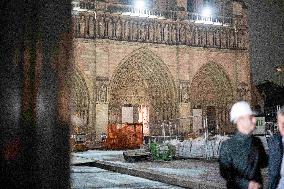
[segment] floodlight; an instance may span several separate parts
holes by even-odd
[[[144,0],[136,0],[135,3],[135,8],[138,9],[145,9],[145,4]]]
[[[202,16],[205,17],[211,17],[212,15],[212,11],[209,7],[205,7],[202,12]]]

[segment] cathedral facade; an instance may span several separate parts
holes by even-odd
[[[144,135],[162,135],[156,125],[166,121],[174,123],[179,128],[179,132],[185,134],[196,132],[203,128],[204,118],[207,118],[207,124],[211,132],[226,133],[232,132],[234,128],[229,122],[228,112],[231,105],[237,100],[243,99],[250,101],[251,75],[249,51],[249,42],[246,7],[241,1],[223,0],[106,0],[81,1],[73,1],[73,22],[74,38],[73,42],[75,69],[72,85],[73,93],[72,108],[75,119],[79,119],[84,131],[93,137],[98,139],[102,133],[106,133],[107,126],[112,123],[119,124],[125,122],[125,111],[131,114],[132,122],[141,122],[144,126]]]

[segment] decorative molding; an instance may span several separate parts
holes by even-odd
[[[77,38],[106,39],[133,42],[154,43],[170,45],[183,45],[196,47],[200,47],[226,49],[243,50],[247,48],[247,33],[245,28],[238,25],[235,27],[225,27],[217,26],[199,25],[191,23],[187,21],[171,20],[155,20],[143,18],[125,17],[114,14],[109,14],[98,12],[96,22],[90,22],[89,19],[93,15],[84,15],[83,13],[79,15],[73,16],[74,28],[74,36]],[[241,21],[237,22],[241,24]]]

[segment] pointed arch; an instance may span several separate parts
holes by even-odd
[[[234,99],[233,92],[233,88],[230,80],[222,66],[219,65],[213,62],[209,62],[201,67],[194,77],[191,84],[190,89],[190,99],[192,108],[202,109],[203,115],[207,117],[209,121],[208,126],[211,131],[215,132],[218,124],[220,131],[227,131],[230,125],[229,120],[229,108]]]
[[[120,111],[123,104],[147,104],[150,108],[150,122],[155,122],[161,120],[174,119],[177,114],[177,89],[173,78],[168,68],[160,58],[147,48],[140,48],[135,50],[120,63],[115,71],[110,83],[110,116],[113,114],[120,114]]]
[[[80,125],[82,127],[84,128],[80,128],[82,132],[86,132],[88,126],[90,122],[90,93],[87,84],[83,75],[79,69],[75,68],[73,73],[71,88],[71,106],[72,114],[73,118],[78,119],[76,120],[80,122]],[[76,125],[76,126],[80,126],[78,125]]]
[[[223,67],[213,62],[211,62],[202,66],[198,71],[191,82],[190,93],[192,104],[195,106],[201,106],[210,105],[214,106],[221,107],[230,103],[233,99],[233,88],[230,80],[223,68]]]

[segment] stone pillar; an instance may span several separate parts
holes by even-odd
[[[188,84],[189,86],[189,81],[180,81],[180,92],[179,107],[179,115],[181,119],[180,120],[180,125],[181,129],[180,129],[182,133],[187,133],[191,132],[191,118],[189,118],[190,113],[189,98],[189,91]]]
[[[189,119],[190,112],[190,108],[189,103],[180,103],[179,106],[180,117],[183,119],[180,120],[181,132],[183,133],[187,133],[191,132],[192,128],[192,121],[190,117]]]
[[[107,103],[98,103],[96,106],[96,139],[99,140],[100,140],[100,136],[102,133],[106,133],[107,135],[108,118],[108,114],[109,104]]]
[[[1,40],[2,47],[0,51],[1,98],[0,135],[0,168],[1,172],[0,177],[1,183],[5,183],[10,188],[70,188],[70,160],[69,139],[70,117],[69,101],[71,92],[67,84],[71,79],[73,64],[71,59],[73,51],[72,48],[71,13],[71,1],[54,1],[43,0],[26,2],[20,1],[1,1],[1,14],[6,16],[1,24],[3,25],[1,35],[6,40]]]
[[[106,133],[107,135],[107,128],[109,120],[108,112],[109,106],[108,99],[109,87],[108,89],[109,82],[107,77],[97,77],[96,80],[96,109],[95,107],[96,114],[95,112],[96,118],[96,128],[95,126],[96,134],[96,139],[99,140],[101,139],[100,136],[102,133]]]

